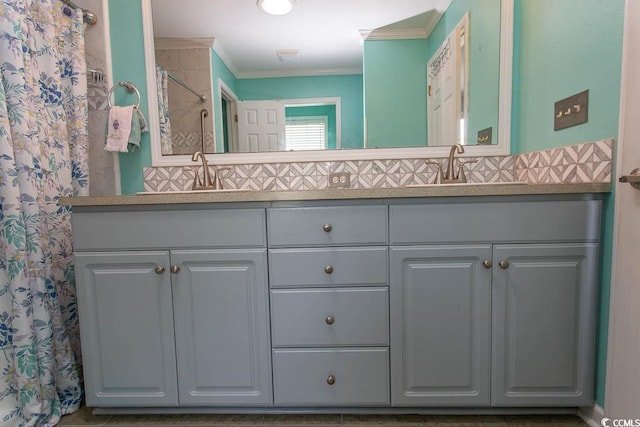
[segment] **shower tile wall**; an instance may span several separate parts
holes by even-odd
[[[203,103],[198,97],[172,80],[168,80],[169,113],[171,122],[173,154],[192,154],[196,151],[200,151],[202,142],[200,113],[203,108],[207,108],[209,114],[205,121],[205,152],[214,152],[213,115],[210,98],[212,93],[210,51],[209,47],[199,47],[195,48],[181,48],[155,49],[157,63],[199,93],[207,96],[207,102]]]
[[[114,161],[114,154],[104,151],[104,147],[107,117],[108,117],[107,100],[108,89],[106,80],[101,84],[88,86],[88,99],[89,163],[90,195],[111,195],[116,194],[116,183]],[[88,69],[98,69],[108,73],[106,58],[107,58],[105,42],[108,38],[108,31],[105,27],[105,23],[102,6],[102,0],[77,0],[76,4],[97,14],[99,19],[96,25],[86,25],[85,36],[85,55]]]

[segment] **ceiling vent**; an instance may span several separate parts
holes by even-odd
[[[300,50],[276,50],[276,52],[278,59],[281,63],[299,63],[301,58],[300,54]]]

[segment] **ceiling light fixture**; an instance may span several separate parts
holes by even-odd
[[[295,5],[295,0],[257,0],[257,4],[258,8],[266,13],[273,15],[285,15],[291,12]]]

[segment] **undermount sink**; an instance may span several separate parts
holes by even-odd
[[[409,188],[423,188],[428,187],[461,186],[489,186],[522,185],[527,185],[527,182],[517,181],[511,182],[502,182],[480,183],[469,182],[465,183],[447,183],[433,184],[435,183],[429,184],[412,184],[405,187]]]
[[[205,190],[179,190],[157,191],[153,191],[139,192],[135,194],[142,195],[156,195],[179,194],[187,194],[210,193],[220,193],[243,192],[248,192],[253,190],[247,189],[209,189]]]

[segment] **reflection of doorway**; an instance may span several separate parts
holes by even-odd
[[[276,100],[248,101],[237,101],[237,108],[238,118],[236,122],[238,129],[238,145],[230,145],[231,152],[299,151],[304,150],[314,150],[337,149],[341,147],[340,97],[327,98]]]
[[[237,131],[238,129],[236,124],[237,116],[237,104],[238,98],[232,90],[219,78],[219,90],[221,102],[221,114],[222,140],[223,142],[222,147],[216,147],[216,152],[230,152],[230,148],[237,146],[238,136]]]
[[[430,146],[446,146],[456,144],[465,144],[467,131],[468,85],[468,39],[469,15],[465,14],[462,20],[452,31],[430,59],[427,65],[427,114],[428,140]]]

